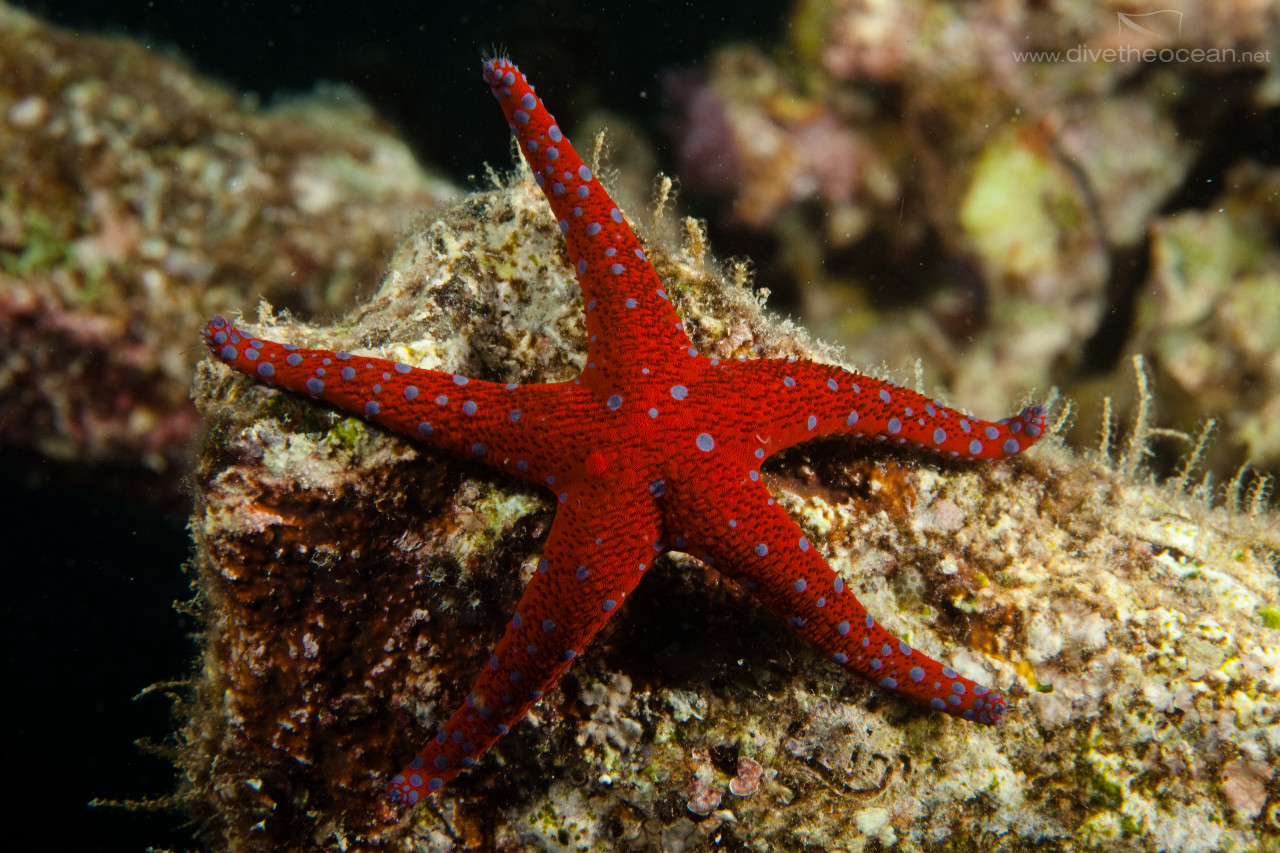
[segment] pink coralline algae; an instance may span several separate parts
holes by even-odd
[[[778,88],[775,101],[760,110],[743,105],[735,95],[736,86],[750,87],[752,80],[770,79],[770,69],[744,58],[730,69],[717,67],[705,78],[689,73],[670,76],[667,87],[684,115],[678,151],[681,178],[690,188],[733,193],[732,216],[753,228],[769,227],[785,209],[817,197],[837,208],[851,210],[850,205],[864,193],[894,193],[896,184],[883,182],[887,169],[870,143],[857,131],[842,124],[832,112],[819,104],[802,104],[780,79],[771,80]]]
[[[707,816],[720,806],[722,799],[722,793],[712,784],[698,777],[692,785],[690,793],[687,799],[687,808],[691,813],[701,816]]]
[[[747,757],[742,757],[738,759],[737,774],[729,783],[729,791],[734,795],[740,797],[748,797],[758,789],[763,773],[763,769],[759,763]]]

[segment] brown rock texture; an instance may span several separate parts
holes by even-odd
[[[172,507],[183,502],[177,488],[197,419],[188,399],[191,371],[200,354],[190,341],[212,310],[248,309],[261,300],[310,315],[327,314],[350,305],[358,284],[376,281],[387,256],[415,215],[453,197],[453,188],[423,172],[402,142],[350,91],[333,88],[264,109],[189,70],[181,60],[157,54],[128,39],[75,34],[0,3],[0,380],[0,448],[27,465],[53,464],[66,476],[122,491],[149,503]]]

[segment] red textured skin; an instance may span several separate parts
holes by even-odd
[[[489,383],[369,357],[295,348],[246,336],[218,316],[205,329],[205,344],[222,362],[269,383],[313,396],[387,427],[481,461],[552,489],[559,503],[542,559],[501,642],[463,705],[389,787],[392,801],[410,806],[471,765],[553,685],[635,587],[654,558],[667,550],[684,550],[740,581],[820,652],[869,680],[920,704],[983,723],[996,723],[1008,710],[1005,699],[911,648],[876,624],[758,479],[761,461],[788,446],[819,436],[849,434],[916,446],[954,457],[994,460],[1033,445],[1044,429],[1044,411],[1034,406],[998,424],[972,419],[907,389],[832,366],[797,360],[720,361],[697,354],[633,233],[604,189],[583,163],[517,68],[503,57],[485,62],[484,72],[561,226],[584,293],[589,344],[587,368],[572,382],[525,386]]]

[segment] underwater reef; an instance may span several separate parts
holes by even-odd
[[[552,496],[292,394],[271,390],[202,356],[197,333],[212,312],[254,311],[261,334],[504,382],[559,382],[579,372],[586,351],[580,294],[555,223],[526,171],[465,197],[419,168],[401,141],[346,89],[264,108],[127,39],[74,35],[0,3],[0,441],[11,455],[55,459],[66,475],[165,503],[188,477],[200,657],[186,681],[162,686],[176,701],[177,804],[211,850],[714,850],[1268,851],[1280,847],[1280,532],[1265,474],[1280,471],[1276,321],[1280,172],[1265,146],[1280,103],[1278,9],[1246,1],[1186,3],[1178,30],[1153,20],[1125,29],[1126,4],[1089,7],[807,0],[795,3],[785,52],[728,45],[697,76],[672,78],[685,106],[679,181],[727,196],[726,245],[753,240],[752,261],[715,258],[704,225],[674,213],[671,182],[659,178],[653,202],[617,191],[700,352],[710,356],[808,357],[872,371],[990,417],[1049,395],[1054,434],[1024,456],[996,464],[963,463],[841,439],[804,444],[764,466],[769,489],[868,609],[911,644],[1004,691],[1014,707],[998,727],[977,727],[916,708],[822,660],[745,592],[690,557],[665,556],[565,679],[474,768],[400,822],[384,806],[385,783],[466,694],[534,569],[553,514]],[[1065,61],[1066,50],[1237,50],[1231,61]],[[796,302],[813,332],[767,311],[760,273],[813,285]],[[612,187],[649,185],[651,170],[614,175],[592,163]]]
[[[179,484],[198,421],[188,398],[191,372],[200,355],[189,338],[214,309],[251,308],[259,299],[313,315],[348,307],[359,284],[374,281],[413,217],[455,197],[454,188],[420,169],[407,147],[351,90],[333,87],[265,109],[132,39],[74,34],[0,2],[0,443],[10,459],[159,506],[181,506]]]
[[[699,70],[669,75],[667,90],[678,106],[674,132],[682,187],[710,199],[716,245],[751,253],[767,285],[785,294],[813,333],[845,347],[853,362],[898,364],[910,352],[958,399],[985,411],[1030,387],[1057,386],[1084,409],[1074,443],[1086,444],[1105,395],[1132,417],[1131,356],[1144,355],[1157,391],[1156,425],[1176,431],[1155,441],[1156,468],[1167,475],[1208,418],[1218,419],[1217,439],[1206,452],[1207,470],[1223,482],[1245,462],[1273,476],[1280,471],[1275,291],[1280,287],[1280,164],[1275,155],[1280,124],[1280,7],[1250,0],[1197,0],[1152,8],[1109,2],[1089,5],[802,0],[792,6],[782,45],[731,44],[718,49]]]
[[[478,764],[397,824],[381,803],[386,781],[465,696],[533,571],[553,512],[552,496],[204,360],[192,392],[207,426],[193,471],[195,575],[204,613],[203,663],[184,712],[181,799],[217,849],[590,850],[804,849],[1261,851],[1280,838],[1274,769],[1280,757],[1280,529],[1257,488],[1216,507],[1193,474],[1156,486],[1143,468],[1149,423],[1088,452],[1071,452],[1055,439],[1004,463],[961,463],[839,439],[798,446],[764,466],[767,485],[854,592],[893,631],[966,674],[1003,688],[1015,707],[997,727],[978,727],[913,707],[823,661],[745,593],[689,557],[665,557],[559,685]],[[581,298],[553,219],[527,171],[508,184],[466,198],[414,233],[399,249],[373,298],[330,327],[263,313],[251,327],[265,337],[383,357],[497,382],[556,382],[576,375],[585,351]],[[715,261],[699,225],[656,209],[632,216],[697,348],[706,355],[835,359],[838,353],[764,310],[743,265]]]

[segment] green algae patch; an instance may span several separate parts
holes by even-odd
[[[987,148],[976,165],[971,183],[960,209],[960,221],[966,233],[985,260],[1009,274],[1026,278],[1054,270],[1060,263],[1059,249],[1062,232],[1077,227],[1082,217],[1073,192],[1064,174],[1047,159],[1044,152],[1033,149],[1021,134],[1007,133]]]

